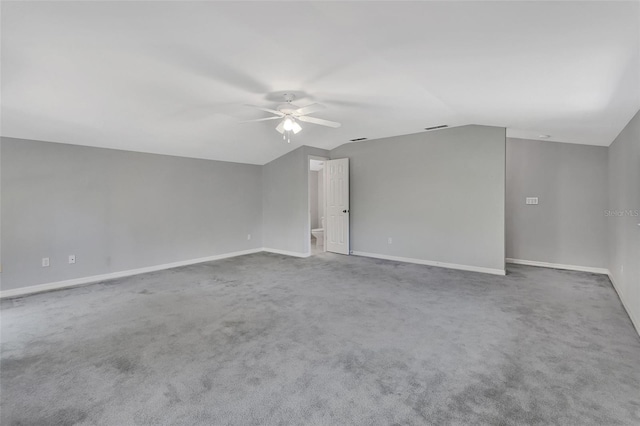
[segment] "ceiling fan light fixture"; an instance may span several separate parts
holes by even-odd
[[[250,120],[250,122],[273,120],[280,120],[275,130],[283,135],[283,139],[290,143],[290,138],[291,134],[296,135],[303,129],[299,122],[309,123],[334,128],[340,127],[341,123],[335,122],[314,117],[307,115],[326,109],[325,105],[314,103],[301,107],[291,103],[295,98],[294,93],[284,94],[285,103],[280,105],[274,109],[251,105],[246,105],[270,113],[274,116]]]
[[[296,124],[294,120],[292,118],[288,117],[286,117],[283,122],[283,129],[286,131],[290,131],[294,129],[294,124]]]

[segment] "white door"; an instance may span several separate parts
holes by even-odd
[[[343,159],[329,160],[325,162],[326,202],[326,217],[325,221],[326,231],[326,250],[329,251],[342,254],[349,254],[349,162],[347,157]]]

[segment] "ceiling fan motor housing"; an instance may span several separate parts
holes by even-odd
[[[293,112],[299,108],[299,107],[291,103],[284,103],[286,104],[282,104],[277,107],[277,110],[285,114],[292,114]]]
[[[284,93],[283,96],[285,103],[281,104],[277,107],[277,110],[285,114],[291,114],[296,110],[300,108],[292,103],[295,99],[296,98],[295,94],[289,93]]]

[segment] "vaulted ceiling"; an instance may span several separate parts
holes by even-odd
[[[177,2],[1,2],[2,38],[2,135],[15,137],[183,156],[263,164],[303,144],[330,149],[359,137],[376,138],[420,132],[427,126],[477,124],[507,127],[510,137],[537,138],[542,133],[557,141],[608,146],[640,107],[640,3],[636,2]],[[298,94],[297,105],[319,102],[329,107],[314,116],[343,123],[337,130],[303,123],[303,130],[288,145],[274,129],[277,120],[239,125],[239,121],[265,117],[269,114],[243,106],[250,103],[275,108],[283,91]]]

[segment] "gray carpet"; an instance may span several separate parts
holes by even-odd
[[[640,425],[640,341],[606,276],[512,265],[507,276],[502,277],[363,258],[323,254],[305,260],[261,253],[16,299],[2,301],[1,425],[246,425],[257,424],[360,425],[423,424],[446,425]]]

